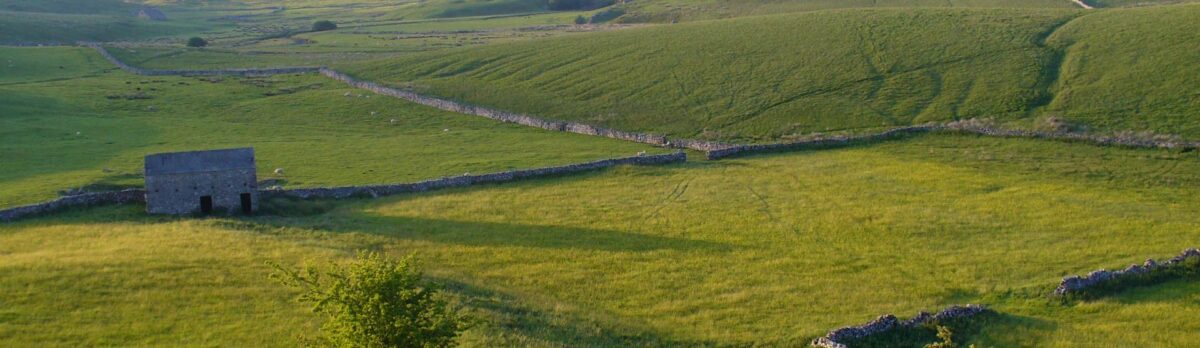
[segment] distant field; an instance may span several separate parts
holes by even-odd
[[[101,59],[92,51],[80,48],[24,49],[0,48],[0,57],[19,57],[13,63],[26,74],[0,75],[0,168],[0,208],[54,198],[60,190],[88,186],[102,190],[141,184],[142,156],[154,152],[246,146],[257,147],[261,179],[269,179],[274,168],[285,168],[287,186],[318,186],[405,182],[444,176],[563,164],[631,155],[649,147],[615,140],[537,130],[471,116],[452,114],[386,97],[357,97],[363,93],[317,75],[246,79],[226,78],[212,83],[205,78],[140,77],[113,70],[101,74],[94,65]],[[36,71],[55,79],[49,82],[12,84],[32,80]],[[89,66],[93,69],[58,70],[59,65]]]
[[[623,6],[617,6],[626,14],[617,21],[622,22],[665,22],[713,19],[757,15],[776,14],[790,12],[801,12],[847,8],[930,7],[1018,8],[1067,8],[1078,7],[1067,0],[700,0],[699,0],[639,0]]]
[[[438,53],[416,54],[345,67],[362,78],[411,87],[418,91],[551,118],[583,121],[622,129],[657,132],[678,136],[736,141],[767,141],[816,132],[871,130],[916,123],[978,117],[1018,120],[1029,117],[1031,108],[1050,97],[1048,86],[1056,52],[1041,45],[1039,38],[1079,13],[1072,11],[1042,10],[849,10],[692,23],[487,46]]]
[[[312,216],[190,220],[141,216],[136,207],[83,210],[0,227],[0,288],[11,289],[0,312],[0,345],[150,345],[161,344],[291,346],[293,335],[313,330],[303,305],[289,302],[289,291],[268,281],[263,261],[342,260],[359,248],[421,256],[434,278],[446,282],[470,310],[487,319],[464,340],[467,346],[799,345],[833,327],[864,322],[886,312],[904,315],[957,303],[985,303],[1002,312],[975,333],[961,332],[956,341],[981,346],[1132,346],[1147,342],[1179,345],[1198,339],[1196,285],[1178,282],[1127,291],[1096,302],[1062,305],[1043,297],[1062,276],[1171,256],[1200,238],[1199,206],[1190,203],[1200,192],[1200,154],[1152,150],[1127,150],[1038,141],[949,136],[928,136],[899,142],[837,150],[756,157],[664,167],[625,167],[582,176],[332,204],[331,211]]]

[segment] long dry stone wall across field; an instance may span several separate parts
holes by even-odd
[[[0,210],[0,222],[9,222],[17,220],[55,212],[66,208],[77,207],[105,205],[135,203],[145,203],[145,190],[131,189],[122,191],[91,193],[61,197],[51,201],[7,209]]]
[[[687,155],[683,151],[670,154],[654,155],[643,155],[560,166],[477,175],[465,175],[405,184],[354,186],[331,188],[315,188],[276,190],[260,190],[260,197],[288,197],[304,199],[318,198],[337,199],[355,197],[377,197],[402,193],[424,192],[433,190],[484,184],[501,183],[533,178],[563,175],[596,170],[621,165],[655,165],[687,162]],[[139,189],[111,192],[91,193],[62,197],[52,201],[7,209],[0,210],[0,222],[9,222],[53,212],[68,208],[116,204],[145,203],[145,191]]]
[[[1012,138],[1026,138],[1086,143],[1109,146],[1120,146],[1136,148],[1195,149],[1200,148],[1200,142],[1187,141],[1173,137],[1127,132],[1111,134],[1103,134],[1079,132],[1050,132],[1007,129],[978,120],[967,120],[940,124],[929,124],[896,128],[879,133],[863,135],[852,135],[821,137],[800,141],[785,143],[738,145],[729,146],[707,152],[707,157],[711,160],[761,153],[790,151],[806,149],[834,147],[890,140],[918,134],[934,132],[947,132],[971,134],[986,136]]]
[[[573,122],[548,120],[534,117],[528,115],[508,112],[427,96],[356,79],[343,73],[327,68],[321,68],[320,73],[333,79],[344,82],[353,87],[370,91],[383,95],[407,100],[419,104],[458,113],[480,116],[495,120],[550,130],[605,137],[666,147],[684,148],[707,152],[733,146],[731,145],[714,142],[680,139],[673,139],[658,135],[622,131]]]
[[[339,199],[353,197],[377,197],[405,193],[424,192],[433,190],[484,184],[500,183],[532,178],[562,175],[589,171],[621,165],[654,165],[686,162],[686,154],[681,152],[671,154],[640,156],[612,159],[562,166],[477,175],[466,175],[437,179],[414,183],[383,185],[352,186],[333,188],[315,188],[260,191],[263,198],[278,197],[287,197],[305,199],[321,198],[330,199]]]

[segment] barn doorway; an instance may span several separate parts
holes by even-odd
[[[253,213],[252,197],[250,193],[240,193],[240,198],[242,213],[246,215],[249,215]]]
[[[213,201],[212,196],[201,196],[200,199],[200,210],[202,214],[211,214],[213,211]]]

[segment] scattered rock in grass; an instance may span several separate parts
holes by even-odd
[[[277,168],[272,172],[276,175],[284,175],[284,169],[282,168]]]

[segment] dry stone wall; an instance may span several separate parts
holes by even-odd
[[[707,157],[712,160],[751,154],[842,146],[859,143],[866,143],[890,140],[918,134],[934,132],[953,132],[998,137],[1040,139],[1087,143],[1099,145],[1140,148],[1193,149],[1200,148],[1200,142],[1183,140],[1176,137],[1158,136],[1146,134],[1128,133],[1103,134],[1079,132],[1051,132],[1008,129],[977,120],[966,120],[940,124],[929,124],[896,128],[879,133],[866,135],[822,137],[801,141],[785,143],[741,145],[728,146],[707,152]]]
[[[547,120],[526,115],[491,109],[443,99],[426,96],[411,92],[384,86],[375,83],[357,80],[350,76],[332,69],[321,68],[319,73],[357,88],[368,90],[379,94],[407,100],[415,103],[448,111],[485,117],[494,120],[550,130],[605,137],[666,147],[684,148],[707,152],[732,146],[715,142],[668,138],[664,136],[658,135],[622,131],[579,123],[562,121]]]
[[[145,203],[145,190],[132,189],[122,191],[91,193],[63,197],[47,202],[1,210],[0,211],[0,222],[11,222],[16,220],[50,213],[73,207],[136,203]]]
[[[881,316],[874,320],[865,324],[835,329],[824,336],[816,339],[810,344],[814,347],[829,348],[847,348],[847,342],[863,339],[871,336],[885,333],[892,330],[903,328],[915,328],[927,323],[953,319],[960,319],[975,316],[987,312],[987,308],[981,305],[968,304],[963,306],[951,306],[935,314],[922,312],[912,318],[902,321],[895,316],[890,314]]]
[[[654,165],[686,162],[686,154],[681,152],[671,154],[629,157],[562,166],[477,175],[465,175],[404,184],[358,186],[277,190],[265,190],[260,192],[263,198],[280,197],[287,197],[305,199],[321,198],[332,199],[339,199],[353,197],[377,197],[405,193],[424,192],[433,190],[482,184],[501,183],[531,178],[561,175],[589,171],[621,165]]]
[[[1103,269],[1091,272],[1085,276],[1071,276],[1065,277],[1052,295],[1063,296],[1078,293],[1084,290],[1112,281],[1139,276],[1162,268],[1173,267],[1191,258],[1200,258],[1200,249],[1193,248],[1185,250],[1179,255],[1162,262],[1150,259],[1141,265],[1133,264],[1123,270],[1111,271]]]

